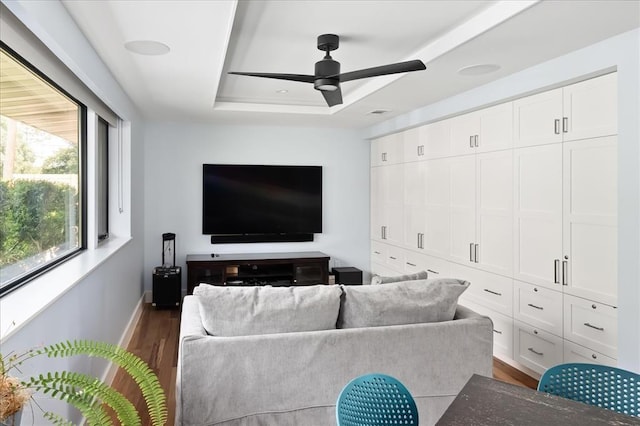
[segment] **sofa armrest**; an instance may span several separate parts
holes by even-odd
[[[207,336],[207,333],[203,326],[199,311],[199,308],[196,296],[190,295],[186,295],[183,301],[180,328],[180,333],[181,341],[183,338],[202,337]]]

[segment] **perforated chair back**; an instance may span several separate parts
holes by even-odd
[[[368,374],[354,379],[345,386],[339,395],[336,405],[336,418],[338,426],[398,425],[418,425],[418,411],[414,400],[410,393],[403,384],[393,377],[382,374]]]
[[[545,371],[539,382],[538,390],[588,404],[605,408],[621,413],[633,416],[640,416],[640,375],[623,369],[594,364],[570,363],[555,366]]]

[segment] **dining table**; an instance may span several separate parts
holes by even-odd
[[[640,426],[640,418],[558,396],[475,374],[468,381],[438,421],[437,426],[544,426],[548,425],[569,426],[608,426]]]

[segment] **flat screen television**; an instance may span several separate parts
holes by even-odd
[[[313,241],[313,234],[322,232],[322,166],[264,165],[203,164],[203,207],[202,226],[203,234],[212,235],[212,243],[268,242],[283,241]]]

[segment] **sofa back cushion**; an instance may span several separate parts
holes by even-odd
[[[193,293],[198,299],[202,324],[208,334],[218,336],[237,336],[335,329],[340,306],[341,287],[336,285],[330,286],[324,285],[292,287],[228,287],[204,286]]]
[[[424,280],[428,278],[428,271],[420,271],[414,274],[410,274],[395,276],[385,276],[373,275],[371,279],[371,285],[386,284],[396,282],[404,281],[419,280]]]
[[[447,321],[453,319],[457,305],[458,298],[470,283],[459,279],[444,278],[446,279],[417,280],[393,283],[384,285],[356,286],[344,286],[342,301],[338,323],[338,328],[351,328],[408,324]]]

